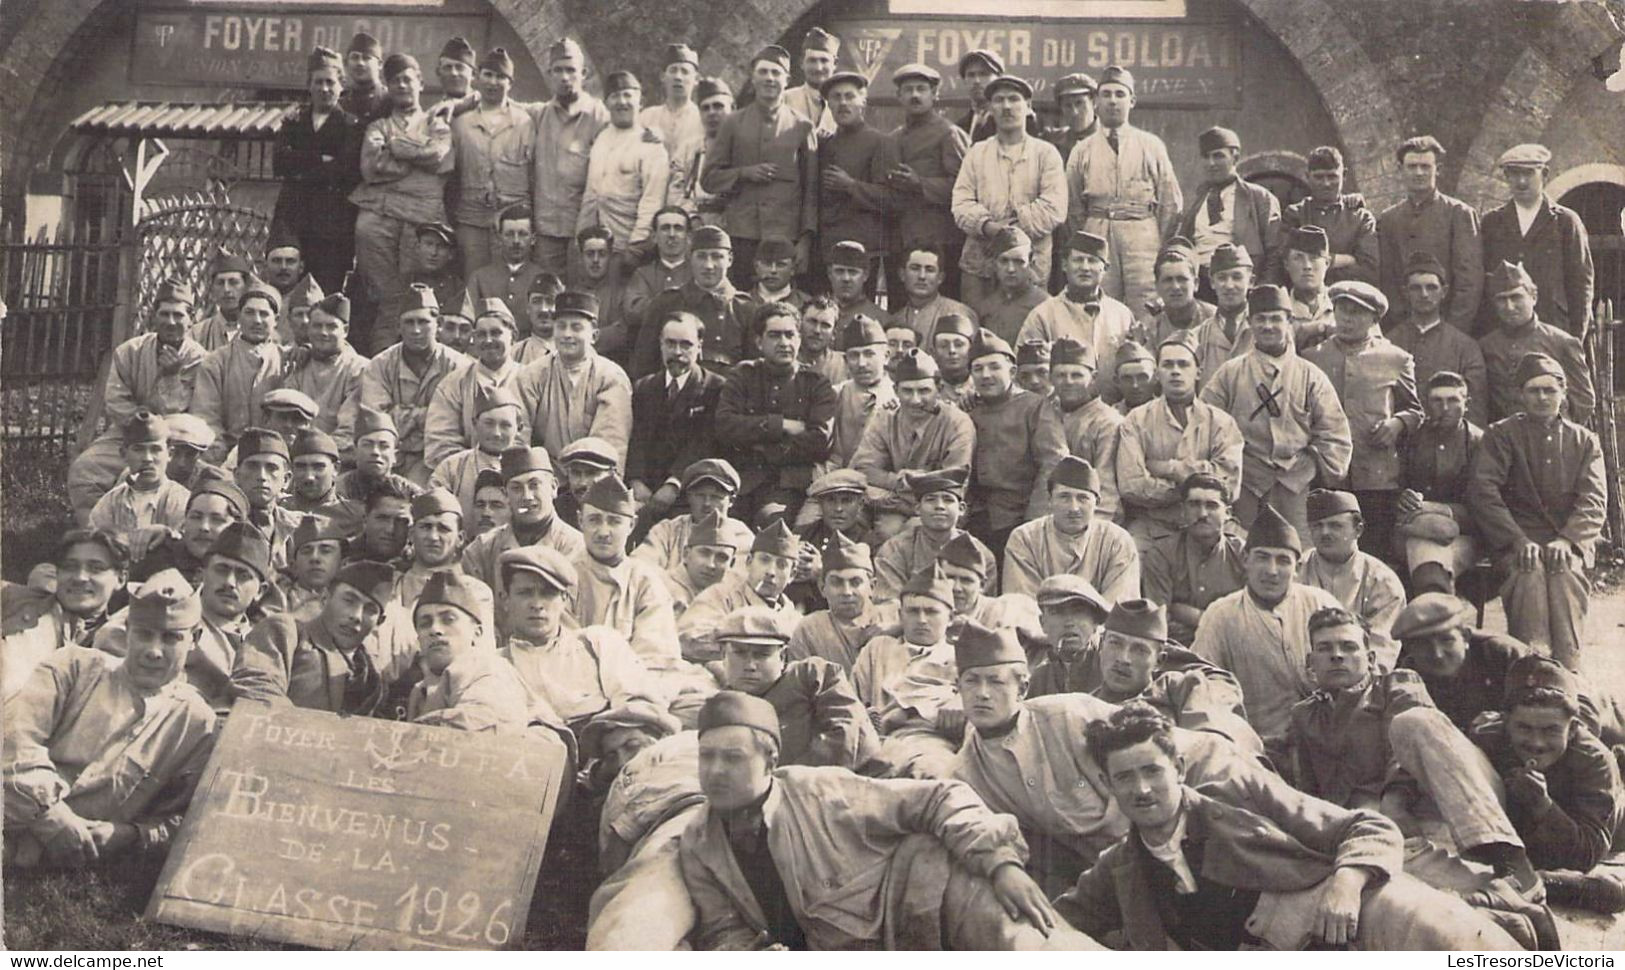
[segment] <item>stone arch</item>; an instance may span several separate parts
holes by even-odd
[[[1585,184],[1602,182],[1625,186],[1625,165],[1606,163],[1586,163],[1568,169],[1550,179],[1547,185],[1547,192],[1555,201],[1568,192]]]

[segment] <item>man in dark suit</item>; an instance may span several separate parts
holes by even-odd
[[[689,280],[680,286],[668,289],[649,300],[631,338],[632,351],[628,371],[634,380],[661,371],[660,327],[671,314],[679,311],[691,314],[703,322],[703,344],[698,357],[711,368],[722,371],[752,354],[749,327],[753,298],[734,287],[727,276],[735,255],[730,235],[717,227],[703,226],[689,233]]]
[[[309,273],[327,294],[340,291],[353,261],[355,209],[347,199],[359,179],[359,154],[362,135],[361,122],[340,107],[342,68],[335,52],[318,47],[308,58],[307,83],[311,101],[280,129],[272,156],[273,171],[284,183],[274,210],[272,238],[284,232],[296,239]]]
[[[633,421],[626,471],[629,486],[650,517],[659,517],[671,508],[680,493],[682,471],[695,461],[717,454],[713,422],[724,379],[700,366],[699,359],[706,324],[687,311],[671,311],[661,323],[659,346],[664,369],[637,380],[632,391]]]
[[[1367,950],[1519,950],[1518,942],[1461,899],[1430,887],[1402,872],[1402,837],[1394,823],[1372,809],[1347,810],[1297,791],[1275,776],[1259,772],[1189,788],[1183,784],[1183,764],[1168,719],[1147,704],[1135,700],[1085,729],[1087,749],[1132,828],[1055,903],[1061,916],[1094,938],[1119,928],[1129,949],[1235,949],[1243,945],[1299,950],[1313,943]]]
[[[1272,284],[1278,277],[1284,250],[1280,204],[1274,195],[1265,188],[1242,179],[1237,172],[1240,149],[1239,135],[1228,129],[1215,127],[1203,132],[1197,140],[1206,178],[1202,187],[1194,193],[1180,220],[1178,234],[1194,242],[1199,264],[1205,270],[1215,248],[1225,243],[1246,248],[1253,259],[1258,281]]]
[[[1544,192],[1551,152],[1542,144],[1525,144],[1508,149],[1499,159],[1500,172],[1511,189],[1513,199],[1483,215],[1480,227],[1484,267],[1498,267],[1502,261],[1522,264],[1538,287],[1536,314],[1541,321],[1561,329],[1583,340],[1590,325],[1594,287],[1594,269],[1586,228],[1576,212],[1551,200]],[[1481,309],[1480,333],[1494,327],[1493,311],[1487,300]]]
[[[997,52],[987,49],[978,49],[967,52],[960,58],[958,69],[960,77],[967,87],[971,98],[971,109],[959,121],[958,126],[969,134],[970,142],[974,143],[993,136],[998,128],[984,89],[993,79],[1006,73],[1004,62]],[[1025,123],[1027,134],[1038,138],[1043,129],[1035,114],[1029,113]]]

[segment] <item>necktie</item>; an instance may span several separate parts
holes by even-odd
[[[1216,223],[1221,219],[1223,212],[1223,202],[1221,193],[1231,182],[1211,185],[1206,197],[1206,211],[1209,224]]]
[[[1117,128],[1108,128],[1106,138],[1107,142],[1114,154],[1119,153],[1120,149],[1119,132]]]
[[[681,390],[681,386],[678,380],[674,379],[668,381],[666,398],[668,402],[672,402],[676,400]]]

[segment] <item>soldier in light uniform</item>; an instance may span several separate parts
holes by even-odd
[[[841,44],[840,38],[814,25],[803,38],[801,68],[803,84],[785,89],[783,96],[784,103],[812,122],[816,135],[826,136],[836,131],[836,123],[826,102],[825,85],[834,74]]]
[[[475,318],[474,357],[460,365],[437,384],[424,417],[424,462],[432,470],[454,454],[475,445],[479,436],[476,427],[482,397],[498,389],[514,393],[523,365],[512,356],[516,334],[514,319],[501,300],[486,300]],[[529,427],[521,414],[520,434],[528,436]]]
[[[106,623],[108,603],[115,590],[124,584],[129,570],[129,551],[122,541],[108,533],[86,529],[69,529],[58,542],[52,560],[56,574],[54,591],[8,583],[0,587],[0,634],[0,655],[5,659],[0,668],[0,699],[9,698],[26,683],[33,668],[63,648],[74,645],[91,646],[93,635]]]
[[[574,596],[573,616],[584,626],[599,625],[609,627],[625,638],[635,652],[652,665],[668,665],[678,660],[678,636],[671,598],[659,567],[643,559],[628,558],[626,547],[637,513],[636,502],[623,482],[612,472],[589,487],[581,500],[580,523],[586,552],[574,561],[579,584]]]
[[[941,399],[940,372],[934,359],[914,348],[892,364],[891,381],[899,406],[879,411],[870,417],[848,465],[864,475],[871,488],[907,496],[911,475],[955,467],[968,468],[974,451],[975,433],[973,422],[962,411]]]
[[[498,557],[508,549],[541,544],[555,549],[572,560],[584,553],[585,545],[579,532],[558,518],[553,504],[558,485],[553,462],[546,449],[518,447],[502,452],[500,468],[512,518],[507,525],[481,535],[467,545],[462,554],[463,570],[494,588],[499,582]]]
[[[456,166],[457,201],[452,214],[465,275],[486,267],[496,256],[497,214],[510,205],[521,204],[528,211],[531,201],[531,169],[535,154],[536,127],[528,111],[509,98],[515,70],[513,60],[502,47],[490,49],[479,61],[475,88],[479,95],[479,106],[456,116],[451,124]]]
[[[590,153],[587,179],[576,225],[576,231],[599,225],[611,232],[613,260],[610,273],[621,276],[629,275],[634,265],[653,252],[654,214],[665,205],[670,169],[669,153],[655,136],[659,134],[636,120],[642,97],[641,85],[634,72],[616,71],[607,76],[604,95],[612,123],[595,138]],[[611,311],[618,320],[620,313],[619,305]]]
[[[474,445],[443,458],[430,477],[430,486],[444,488],[456,495],[462,507],[465,537],[471,541],[479,533],[477,512],[478,480],[484,472],[500,473],[501,455],[507,449],[524,445],[527,438],[521,418],[522,406],[518,398],[506,387],[479,388],[475,391],[473,412]]]
[[[1098,360],[1086,345],[1070,338],[1060,338],[1051,346],[1048,369],[1049,396],[1060,418],[1068,452],[1089,462],[1096,470],[1100,484],[1097,514],[1114,521],[1122,519],[1123,511],[1117,478],[1116,458],[1124,417],[1100,396],[1097,374]]]
[[[406,292],[399,318],[400,341],[376,355],[363,373],[360,404],[390,416],[399,435],[395,471],[420,486],[426,483],[432,469],[425,463],[425,433],[428,408],[441,381],[456,370],[471,363],[471,358],[438,342],[439,305],[431,290],[414,287]]]
[[[1111,262],[1106,238],[1087,232],[1070,232],[1063,258],[1066,288],[1034,309],[1020,328],[1016,343],[1023,344],[1034,341],[1051,342],[1064,337],[1077,341],[1089,349],[1096,367],[1114,358],[1117,349],[1135,327],[1135,315],[1131,308],[1102,291],[1102,281]]]
[[[1010,536],[1003,563],[1003,592],[1034,595],[1046,577],[1063,572],[1081,576],[1092,584],[1110,603],[1139,596],[1140,590],[1140,563],[1133,539],[1119,526],[1095,513],[1101,492],[1100,475],[1089,462],[1069,454],[1056,465],[1048,480],[1050,515],[1020,524]]]
[[[355,410],[360,398],[361,377],[369,361],[357,352],[347,339],[351,308],[350,300],[343,293],[335,293],[320,300],[310,311],[310,320],[306,327],[308,354],[296,360],[281,381],[282,388],[298,391],[310,398],[319,406],[314,426],[332,436],[342,451],[347,451],[353,444]]]
[[[281,380],[283,361],[281,349],[272,339],[272,332],[280,306],[280,297],[275,290],[263,284],[254,284],[242,294],[238,330],[228,341],[205,357],[198,369],[190,411],[204,418],[217,437],[210,454],[219,459],[228,454],[246,428],[260,424],[261,399]]]
[[[1305,554],[1299,565],[1298,582],[1329,591],[1367,626],[1369,645],[1386,670],[1395,668],[1399,645],[1388,635],[1394,620],[1407,603],[1404,588],[1394,571],[1375,555],[1360,550],[1356,544],[1367,527],[1361,504],[1353,492],[1316,489],[1309,494],[1307,503],[1310,534],[1314,547]]]

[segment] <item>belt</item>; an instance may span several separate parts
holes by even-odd
[[[1102,218],[1114,221],[1135,221],[1155,218],[1148,206],[1124,206],[1122,207],[1089,207],[1086,211],[1086,218]]]

